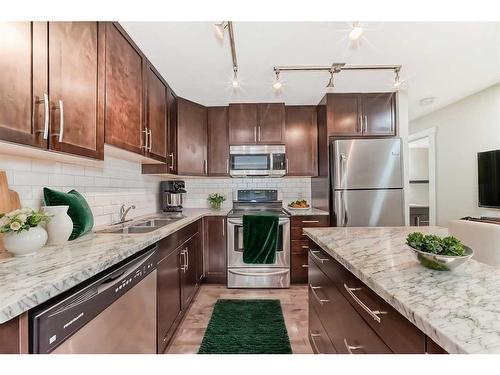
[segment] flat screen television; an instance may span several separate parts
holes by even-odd
[[[500,150],[482,152],[478,153],[478,181],[479,207],[500,208]]]

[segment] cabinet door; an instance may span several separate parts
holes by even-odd
[[[257,137],[258,115],[257,104],[229,104],[229,139],[230,145],[238,145],[253,144],[257,143]]]
[[[177,137],[178,153],[177,157],[178,167],[178,174],[191,175],[207,175],[207,147],[206,143],[207,135],[206,127],[207,121],[207,112],[206,107],[182,98],[178,98],[177,127]]]
[[[380,93],[376,94],[362,94],[362,108],[364,128],[364,135],[395,135],[395,100],[394,93]]]
[[[283,103],[269,103],[267,104],[258,104],[258,129],[257,133],[258,143],[267,144],[285,144],[285,107]]]
[[[0,139],[12,142],[45,148],[47,147],[47,141],[44,137],[44,128],[49,124],[48,119],[49,111],[45,110],[48,101],[43,103],[44,95],[48,96],[47,67],[47,22],[0,22]]]
[[[103,84],[102,71],[99,66],[99,56],[102,52],[98,42],[98,22],[49,22],[49,85],[51,108],[50,141],[50,148],[57,151],[61,151],[83,156],[102,159],[104,151],[103,138],[104,134],[103,119],[98,95],[102,95]]]
[[[356,94],[329,94],[327,97],[327,117],[328,135],[351,136],[362,135],[361,112],[361,103],[360,96]]]
[[[318,171],[317,161],[318,153],[318,142],[316,114],[316,106],[286,106],[286,127],[285,140],[287,156],[287,175],[294,176],[318,176]]]
[[[197,267],[200,235],[198,233],[192,237],[181,247],[180,254],[182,278],[182,310],[184,311],[188,308],[195,293],[198,283],[198,276]]]
[[[129,38],[113,23],[106,23],[105,47],[106,51],[105,56],[106,65],[105,74],[105,143],[139,154],[144,154],[145,138],[143,112],[144,102],[143,87],[143,62],[142,55]]]
[[[222,216],[211,216],[204,218],[204,246],[203,250],[204,254],[204,273],[208,283],[226,283],[226,262],[227,257],[226,246],[226,219]]]
[[[158,263],[157,268],[157,309],[158,313],[157,320],[158,333],[157,337],[158,341],[158,352],[163,353],[173,332],[173,325],[181,311],[181,291],[179,267],[179,249],[176,249]]]
[[[209,107],[207,110],[208,146],[208,170],[210,176],[229,176],[229,142],[228,119],[228,107]]]
[[[177,174],[177,97],[173,91],[168,87],[167,94],[168,123],[168,149],[169,151],[167,163],[168,167],[168,172],[172,174]]]
[[[152,66],[148,65],[147,72],[147,123],[146,128],[149,133],[147,155],[149,157],[161,161],[166,162],[167,156],[167,143],[168,139],[167,134],[168,127],[167,116],[167,88],[160,76]]]

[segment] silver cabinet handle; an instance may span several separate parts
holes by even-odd
[[[315,298],[320,304],[321,305],[325,305],[323,304],[328,303],[331,302],[327,299],[321,299],[316,292],[317,289],[322,289],[322,287],[320,286],[313,286],[310,284],[309,283],[309,288],[310,288],[312,293]]]
[[[185,249],[186,253],[186,270],[189,270],[189,248],[187,248]]]
[[[181,257],[182,255],[181,264],[181,270],[185,273],[187,271],[186,258],[186,249],[183,249],[180,253]]]
[[[49,98],[48,94],[44,93],[43,95],[43,99],[37,99],[34,104],[39,104],[43,103],[44,105],[44,127],[43,131],[37,131],[37,133],[43,132],[43,138],[44,140],[48,139],[49,126],[50,114],[49,102]]]
[[[61,100],[59,100],[59,101],[60,122],[59,141],[60,143],[63,141],[64,127],[64,110],[63,101]]]
[[[363,119],[362,115],[359,115],[359,130],[356,130],[360,133],[363,133]]]
[[[229,158],[227,158],[226,161],[226,173],[229,174]]]
[[[352,352],[355,350],[363,349],[363,346],[357,346],[349,345],[346,338],[344,338],[344,344],[349,354],[356,354]]]
[[[304,264],[300,267],[305,268],[309,268],[309,265],[308,264]]]
[[[364,116],[365,122],[365,128],[364,133],[367,133],[368,131],[368,120],[367,115]]]
[[[207,161],[205,158],[203,161],[203,170],[204,174],[207,174],[208,172]]]
[[[225,219],[222,219],[222,236],[225,237]]]
[[[319,223],[319,220],[303,220],[300,222],[305,223]]]
[[[260,143],[261,139],[261,128],[262,127],[258,126],[258,140]]]
[[[316,255],[320,253],[321,252],[317,251],[310,250],[311,255],[322,264],[323,264],[328,261],[330,260],[327,258],[321,258]]]
[[[148,128],[148,133],[147,133],[149,136],[149,144],[148,151],[151,152],[152,148],[152,132],[150,128]]]
[[[304,249],[309,249],[309,246],[305,245],[302,245],[301,248]]]
[[[286,172],[288,175],[289,171],[289,162],[287,157],[286,159]]]
[[[172,153],[170,153],[169,156],[171,159],[171,163],[169,167],[170,170],[173,170],[174,168],[174,154]]]
[[[254,142],[257,142],[257,128],[258,127],[254,126]]]
[[[142,131],[145,135],[145,145],[141,147],[144,148],[147,152],[148,150],[148,128],[146,128],[143,130]]]
[[[354,291],[358,291],[363,289],[361,288],[354,288],[348,287],[346,283],[343,284],[343,285],[345,289],[353,299],[357,302],[359,306],[369,314],[376,322],[381,323],[381,319],[379,315],[386,314],[388,313],[384,311],[372,310],[367,306],[355,295]]]
[[[321,334],[317,333],[312,333],[312,332],[308,335],[310,335],[311,341],[312,342],[314,351],[319,354],[324,354],[320,352],[318,347],[315,341],[315,338],[321,338]]]

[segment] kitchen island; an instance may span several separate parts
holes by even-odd
[[[406,237],[410,232],[419,231],[443,236],[447,235],[447,229],[438,227],[392,227],[390,228],[308,228],[303,231],[324,253],[323,257],[330,256],[333,262],[337,262],[368,287],[422,332],[449,353],[500,353],[500,271],[490,266],[471,260],[452,272],[434,271],[421,266],[410,249],[405,243]],[[383,322],[384,315],[378,315]]]

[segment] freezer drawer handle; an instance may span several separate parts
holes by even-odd
[[[305,223],[319,223],[319,220],[303,220],[300,222]]]
[[[358,291],[363,289],[361,288],[353,288],[349,287],[345,282],[343,285],[345,289],[353,299],[357,302],[359,306],[369,314],[376,322],[381,323],[381,319],[379,315],[387,314],[388,313],[384,311],[372,310],[365,304],[355,295],[354,291]]]
[[[325,305],[323,304],[328,303],[331,301],[327,299],[321,299],[316,292],[317,289],[322,289],[322,287],[320,286],[312,286],[310,283],[309,286],[311,290],[311,291],[315,298],[320,304],[321,305]]]
[[[363,349],[363,346],[357,346],[349,345],[346,338],[344,338],[344,344],[349,354],[356,354],[352,352],[355,350]]]
[[[284,274],[289,273],[289,270],[284,270],[272,272],[264,273],[260,273],[244,272],[233,270],[228,270],[228,272],[229,272],[236,275],[247,276],[272,276]]]
[[[322,353],[321,353],[316,343],[315,339],[317,338],[321,338],[321,334],[317,333],[311,333],[313,332],[309,333],[311,341],[312,342],[314,351],[319,354],[324,354]]]
[[[310,250],[311,255],[317,260],[323,264],[328,261],[330,260],[327,258],[321,258],[315,255],[320,253],[321,252],[317,251]]]

